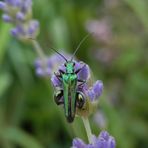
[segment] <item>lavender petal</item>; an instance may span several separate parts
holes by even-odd
[[[108,148],[107,145],[108,147],[108,143],[102,138],[98,139],[99,140],[95,143],[95,147],[98,148],[96,147],[101,148]]]
[[[40,68],[37,68],[36,71],[36,75],[41,76],[39,77],[45,76],[45,72]]]
[[[25,19],[25,15],[21,12],[18,12],[16,15],[16,19],[20,21],[23,21]]]
[[[107,131],[103,131],[99,134],[98,141],[100,143],[97,143],[102,145],[102,148],[115,148],[116,144],[115,146],[115,140],[112,136],[111,137]]]
[[[20,4],[21,0],[20,0],[5,0],[7,4],[15,7],[16,5],[17,7],[19,2]]]
[[[95,92],[92,90],[88,90],[87,93],[88,98],[89,96],[90,101],[92,101],[93,102],[96,98]]]
[[[107,131],[103,131],[99,134],[99,138],[102,138],[106,140],[106,141],[109,140],[109,135]]]
[[[12,18],[8,15],[7,14],[3,14],[2,17],[3,20],[8,23],[12,22]]]
[[[5,9],[6,5],[5,3],[0,1],[0,9],[3,10]]]
[[[92,90],[95,92],[96,98],[98,98],[102,93],[103,89],[103,85],[102,81],[98,80],[97,80],[93,86]]]
[[[66,72],[66,68],[63,63],[60,67],[59,65],[59,70],[64,71],[62,72]]]
[[[78,79],[82,80],[86,80],[85,81],[89,78],[90,74],[89,66],[81,62],[80,61],[81,68],[80,66],[81,69],[79,73],[78,74]]]
[[[18,37],[19,35],[19,30],[18,32],[17,28],[12,28],[10,31],[11,35],[15,37]]]
[[[32,36],[34,34],[36,34],[34,33],[38,30],[39,26],[39,22],[35,20],[31,20],[33,21],[30,21],[28,30],[28,34]]]
[[[51,80],[52,83],[54,87],[61,87],[61,83],[58,78],[54,75],[52,75]]]
[[[25,13],[31,9],[32,5],[32,0],[25,0],[23,3],[21,10],[21,11]]]
[[[84,62],[82,65],[82,62],[78,62],[74,60],[75,66],[74,65],[74,70],[77,71],[77,70],[82,68],[84,65],[83,66]]]
[[[75,138],[74,140],[73,138],[72,147],[73,148],[85,148],[86,146],[86,145],[81,139],[77,138]]]

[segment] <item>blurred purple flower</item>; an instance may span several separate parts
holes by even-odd
[[[19,11],[16,15],[16,19],[20,21],[21,21],[25,20],[25,16],[24,13],[20,12]]]
[[[97,41],[100,41],[104,43],[109,43],[111,41],[112,35],[111,27],[109,22],[107,21],[109,20],[103,19],[101,20],[91,20],[86,23],[86,28],[88,31],[88,32],[92,33],[93,31],[94,36]]]
[[[5,2],[0,2],[0,9],[5,13],[2,16],[3,20],[8,23],[10,23],[14,25],[14,28],[10,29],[12,30],[10,31],[13,36],[19,39],[23,39],[34,38],[36,37],[39,31],[39,22],[36,20],[32,19],[32,0],[5,0]]]
[[[98,61],[99,59],[99,62],[105,66],[109,66],[110,67],[111,66],[113,61],[114,61],[116,56],[118,55],[118,51],[116,49],[108,48],[101,48],[103,49],[98,49],[100,50],[96,49],[94,55],[95,56]]]
[[[98,126],[99,128],[104,129],[107,127],[107,121],[106,117],[102,111],[100,110],[98,111],[94,114],[93,118],[95,122]]]
[[[103,89],[103,85],[102,81],[98,80],[97,80],[92,87],[93,88],[91,88],[87,91],[87,95],[88,95],[91,101],[97,100],[95,99],[98,98],[102,93]]]
[[[39,22],[35,20],[32,20],[29,22],[28,29],[27,33],[30,35],[34,34],[39,27]]]
[[[12,22],[12,18],[8,15],[7,14],[3,14],[2,17],[3,20],[8,23]]]
[[[5,3],[0,1],[0,8],[1,10],[5,10],[6,6],[6,4]]]
[[[77,138],[74,139],[72,144],[72,148],[114,148],[116,147],[115,140],[112,136],[110,136],[108,132],[104,131],[102,131],[97,138],[94,134],[92,137],[92,143],[90,144],[85,144],[81,139]]]
[[[48,76],[53,77],[51,76],[55,73],[54,72],[58,70],[61,64],[64,64],[65,60],[64,62],[63,58],[56,54],[55,54],[51,55],[52,56],[46,58],[44,62],[40,59],[37,59],[35,62],[36,73],[37,75],[42,77],[43,76]],[[63,53],[62,53],[67,59],[71,56],[70,55]],[[56,82],[56,78],[54,78],[55,80]]]

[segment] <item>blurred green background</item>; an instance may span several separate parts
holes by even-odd
[[[95,0],[91,1],[87,0],[71,0],[67,1],[57,0],[33,0],[33,8],[34,18],[38,19],[40,23],[40,33],[38,40],[44,49],[44,51],[48,56],[54,52],[47,48],[52,45],[58,49],[64,49],[67,53],[72,53],[82,38],[89,32],[94,32],[94,35],[87,40],[81,47],[77,54],[77,58],[87,63],[90,67],[96,79],[102,80],[104,84],[104,90],[103,94],[100,98],[100,102],[98,106],[98,112],[102,114],[101,117],[93,114],[90,119],[92,130],[97,136],[102,129],[105,129],[116,138],[117,148],[148,148],[148,56],[148,0]],[[0,148],[66,148],[70,147],[74,137],[79,137],[87,142],[87,137],[81,119],[77,118],[73,124],[68,124],[65,119],[63,111],[60,107],[57,107],[53,100],[53,90],[51,83],[42,78],[37,77],[35,74],[34,62],[37,56],[32,46],[22,43],[11,37],[9,33],[10,25],[4,23],[1,18],[0,23]]]

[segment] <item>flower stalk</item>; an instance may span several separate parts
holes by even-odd
[[[46,63],[46,56],[43,51],[38,41],[34,40],[31,41],[37,54],[44,63]]]
[[[89,121],[88,118],[89,117],[81,117],[85,128],[88,139],[88,140],[91,145],[92,141],[92,134]]]

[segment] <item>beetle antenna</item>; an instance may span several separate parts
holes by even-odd
[[[75,55],[82,44],[91,34],[92,36],[92,33],[90,33],[85,36],[83,38],[78,45],[73,54],[71,60],[72,61]]]
[[[60,53],[55,49],[53,48],[49,48],[52,49],[54,51],[59,55],[67,62],[68,62],[68,61],[64,55]]]
[[[64,55],[60,53],[55,49],[52,47],[53,48],[49,48],[51,49],[59,55],[67,62],[68,61]],[[29,37],[31,38],[27,38],[35,41],[36,41],[36,39]]]

